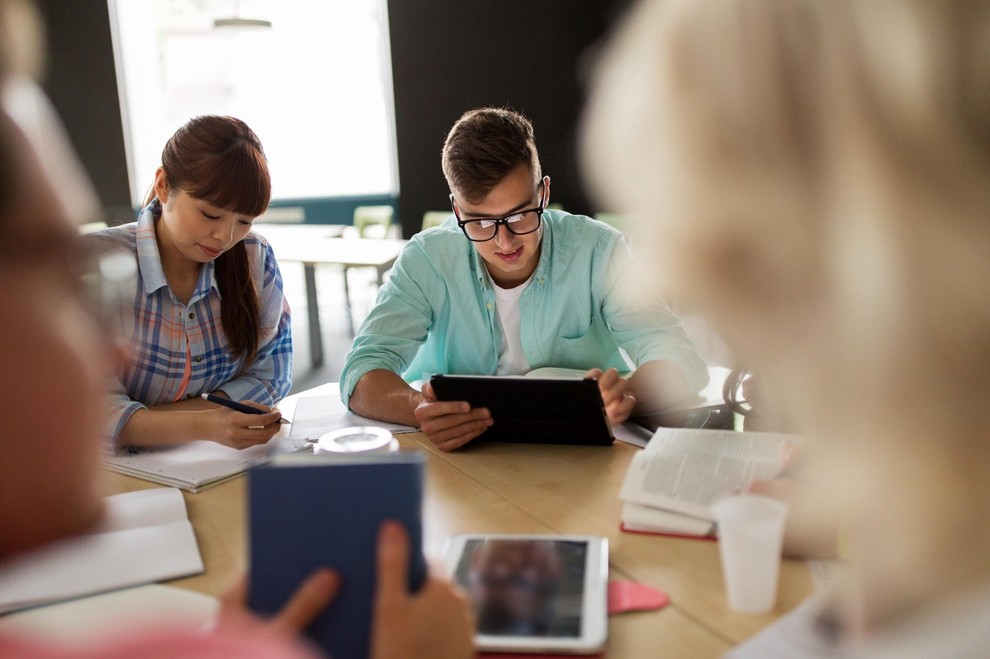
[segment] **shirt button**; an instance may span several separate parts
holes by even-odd
[[[195,357],[194,360],[197,363],[201,363],[203,359],[203,355],[199,355]]]
[[[491,303],[487,303],[486,306],[487,309],[490,310],[492,309],[492,305]]]
[[[195,313],[193,312],[189,312],[188,314],[188,318],[191,320],[195,319]]]

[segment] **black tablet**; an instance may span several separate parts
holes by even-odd
[[[589,379],[546,379],[527,377],[474,376],[465,375],[434,375],[430,381],[437,399],[447,401],[466,401],[473,407],[485,407],[490,409],[494,424],[475,440],[529,443],[611,445],[613,437],[597,382]]]

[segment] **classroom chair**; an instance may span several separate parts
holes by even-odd
[[[353,224],[357,230],[358,235],[363,238],[382,237],[388,237],[393,225],[394,208],[389,205],[377,205],[373,206],[355,206],[353,217]]]
[[[353,218],[353,224],[360,238],[388,238],[392,232],[393,226],[394,208],[388,205],[355,206]],[[351,297],[350,292],[351,288],[348,278],[351,271],[356,269],[352,266],[345,266],[343,270],[343,277],[344,291],[348,317],[348,325],[351,335],[354,336],[354,323],[352,314]],[[364,269],[374,271],[373,267]],[[378,281],[374,279],[370,281]]]
[[[440,225],[453,214],[448,210],[446,211],[428,211],[424,212],[421,228],[421,231]]]

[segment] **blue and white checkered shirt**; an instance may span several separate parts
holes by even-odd
[[[174,296],[165,278],[155,234],[155,220],[161,211],[157,200],[140,212],[137,222],[91,234],[93,240],[108,240],[137,254],[138,267],[133,324],[129,337],[131,357],[111,395],[112,414],[106,429],[107,446],[114,451],[117,438],[132,414],[138,410],[221,390],[234,400],[249,400],[271,406],[283,398],[290,390],[292,353],[290,311],[284,295],[281,275],[271,247],[263,237],[250,233],[244,240],[259,296],[261,326],[258,351],[252,364],[242,372],[243,358],[233,358],[221,323],[221,296],[216,283],[214,262],[203,264],[195,290],[187,305]],[[188,355],[191,359],[189,380],[185,390],[181,392]]]

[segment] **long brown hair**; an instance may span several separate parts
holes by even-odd
[[[189,195],[231,212],[256,217],[267,209],[271,195],[271,184],[267,161],[259,138],[243,121],[229,116],[206,115],[193,118],[175,132],[164,147],[161,160],[167,184],[172,188],[181,189]],[[241,240],[215,260],[217,284],[221,295],[221,322],[231,350],[236,357],[244,357],[246,366],[252,362],[259,342],[261,313],[259,295],[252,278],[246,248]]]

